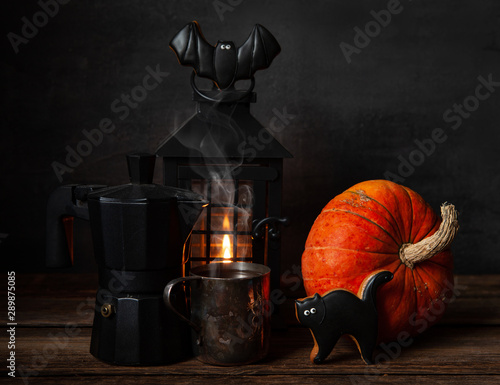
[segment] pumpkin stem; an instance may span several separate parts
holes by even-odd
[[[430,258],[444,250],[449,246],[455,237],[459,227],[457,218],[458,214],[453,204],[444,203],[441,207],[441,215],[443,220],[438,229],[434,234],[414,244],[408,243],[402,245],[399,251],[399,256],[402,262],[408,267],[413,269],[414,265]]]

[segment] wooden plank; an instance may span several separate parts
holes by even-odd
[[[17,274],[16,279],[17,292],[18,291],[25,295],[49,295],[53,297],[76,297],[84,295],[94,295],[97,288],[97,273],[83,273],[79,274],[63,273],[40,273],[38,274]],[[460,292],[459,297],[469,298],[484,297],[500,297],[500,275],[459,275],[455,277],[455,283]],[[283,290],[285,295],[290,298],[299,298],[303,296],[304,292],[302,287],[296,290],[291,290],[285,287]],[[287,281],[294,281],[292,287],[296,287],[294,276],[290,273],[287,277]],[[0,293],[5,293],[5,287],[0,287]],[[296,279],[301,280],[297,275]]]
[[[500,275],[457,275],[455,279],[456,300],[450,303],[439,325],[500,325]],[[289,299],[283,306],[284,307],[283,314],[286,314],[287,322],[294,325],[298,325],[298,321],[294,317],[294,301]],[[284,290],[286,295],[291,299],[296,292]],[[298,292],[304,295],[299,288]]]
[[[500,376],[484,375],[471,376],[467,375],[451,375],[447,376],[433,375],[387,375],[376,377],[365,378],[353,375],[302,375],[298,374],[290,375],[244,376],[229,376],[225,375],[215,376],[200,375],[196,377],[177,375],[168,377],[161,374],[155,375],[131,376],[118,377],[101,375],[88,377],[74,376],[40,377],[36,378],[36,384],[49,385],[71,384],[75,383],[85,385],[98,385],[118,384],[122,385],[155,384],[199,385],[209,384],[246,385],[261,384],[292,385],[296,384],[300,385],[312,383],[316,384],[339,385],[402,384],[406,383],[414,385],[447,385],[451,384],[472,385],[497,385],[500,380]],[[12,383],[11,379],[0,379],[0,383]]]
[[[34,274],[18,275],[17,280],[17,287],[16,314],[18,323],[22,326],[32,327],[36,326],[53,327],[63,326],[69,323],[83,327],[92,325],[93,319],[93,306],[97,285],[97,276],[93,274],[55,274]],[[458,295],[456,301],[450,304],[441,322],[442,325],[500,325],[500,276],[457,276]],[[299,324],[295,318],[293,291],[281,309],[281,314],[288,324],[295,325]],[[0,319],[6,319],[6,308],[2,307],[0,311]]]
[[[492,325],[500,326],[500,297],[482,298],[474,298],[458,297],[455,303],[451,303],[444,314],[443,318],[440,322],[440,325]]]
[[[49,326],[58,327],[70,323],[80,326],[91,326],[93,321],[93,309],[97,287],[97,274],[80,274],[53,273],[49,274],[16,274],[16,322],[21,326]],[[7,319],[6,307],[1,307],[0,312],[0,319]]]
[[[73,324],[77,326],[92,326],[94,313],[95,298],[91,296],[79,298],[49,298],[45,297],[37,298],[28,298],[24,297],[18,298],[16,305],[16,320],[20,327],[63,327],[67,324]]]
[[[16,275],[16,291],[21,295],[31,296],[35,295],[37,297],[48,296],[57,298],[80,297],[84,295],[95,295],[98,284],[97,273],[82,273],[78,274],[66,273],[48,273],[28,274],[22,273]],[[5,291],[5,287],[0,287],[0,294]]]
[[[18,328],[16,352],[18,368],[33,375],[50,376],[98,376],[104,373],[109,376],[134,375],[181,375],[246,376],[291,375],[325,375],[350,374],[376,376],[388,374],[404,374],[495,375],[500,375],[500,334],[498,327],[435,327],[415,340],[410,346],[399,351],[392,346],[389,355],[382,350],[377,351],[374,359],[380,363],[369,367],[363,363],[355,346],[349,339],[341,340],[337,345],[327,361],[321,365],[310,364],[309,356],[313,343],[312,338],[308,330],[301,328],[290,328],[287,332],[273,332],[270,352],[266,359],[258,364],[235,367],[220,367],[207,365],[192,359],[173,365],[146,367],[126,367],[109,365],[99,361],[89,354],[89,348],[91,328],[75,328],[69,338],[62,328]],[[0,353],[5,357],[6,343],[0,341]]]
[[[495,325],[500,326],[500,297],[474,298],[458,297],[455,302],[450,303],[444,314],[442,319],[439,324],[443,325]],[[295,305],[293,300],[287,300],[281,312],[289,325],[300,325],[295,318]]]
[[[457,275],[455,278],[455,286],[459,292],[457,296],[465,298],[483,298],[500,297],[500,275]]]
[[[77,298],[61,298],[39,297],[29,298],[22,296],[17,299],[17,321],[20,326],[35,327],[35,326],[56,327],[63,326],[70,323],[80,326],[91,326],[93,321],[94,295]],[[459,298],[448,306],[440,325],[500,325],[500,298],[495,297],[487,298]],[[299,325],[295,318],[294,299],[287,299],[281,310],[281,314],[289,325]],[[0,311],[0,319],[6,319],[5,309],[2,315]]]

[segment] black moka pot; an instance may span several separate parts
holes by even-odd
[[[162,295],[163,288],[170,280],[182,276],[183,248],[193,226],[206,203],[200,195],[187,190],[152,184],[155,156],[146,154],[127,156],[131,183],[114,187],[83,185],[61,186],[50,195],[47,210],[47,266],[52,267],[66,267],[72,265],[72,218],[77,217],[90,220],[94,251],[98,266],[99,280],[90,350],[94,356],[106,362],[123,365],[150,365],[172,363],[190,355],[190,328],[164,306]],[[178,306],[185,306],[184,294],[180,291],[177,296]]]

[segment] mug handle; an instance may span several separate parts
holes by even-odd
[[[198,334],[201,330],[201,327],[197,325],[193,322],[187,318],[175,308],[171,301],[171,294],[173,287],[182,282],[201,279],[201,277],[193,276],[186,277],[181,277],[170,281],[166,286],[164,290],[163,295],[164,302],[169,309],[170,309],[178,316],[184,321],[187,322]]]

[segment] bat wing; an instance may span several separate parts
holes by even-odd
[[[216,81],[214,65],[213,66],[214,50],[215,47],[209,44],[205,39],[197,22],[193,21],[181,29],[171,40],[169,46],[175,53],[181,65],[193,67],[198,76],[207,78]]]
[[[238,48],[238,67],[235,80],[246,79],[250,79],[256,71],[269,67],[274,58],[280,53],[281,48],[274,36],[265,28],[261,24],[256,24],[250,35],[243,45]]]

